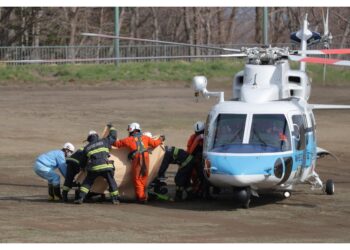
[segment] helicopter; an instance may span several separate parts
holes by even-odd
[[[205,125],[203,155],[204,175],[212,186],[220,188],[229,188],[233,190],[234,195],[244,208],[249,208],[252,196],[259,197],[259,193],[268,191],[281,192],[285,198],[290,197],[295,185],[302,183],[309,183],[312,190],[320,190],[329,195],[334,194],[335,186],[333,180],[329,179],[323,183],[316,171],[317,159],[331,153],[317,146],[316,131],[316,121],[312,110],[325,109],[350,109],[350,105],[309,104],[308,100],[311,93],[311,81],[306,72],[306,63],[330,64],[344,66],[350,66],[350,61],[331,59],[327,56],[337,54],[350,54],[350,49],[328,49],[332,36],[328,28],[328,9],[327,15],[324,19],[324,35],[310,31],[306,13],[301,30],[291,34],[291,39],[301,45],[300,50],[292,50],[288,48],[272,47],[244,47],[240,49],[222,48],[205,45],[196,45],[155,40],[88,33],[82,35],[108,38],[181,45],[220,50],[235,53],[204,56],[197,56],[165,57],[169,58],[242,57],[248,59],[243,70],[235,74],[232,84],[232,98],[225,101],[224,92],[212,92],[207,90],[207,78],[203,76],[194,76],[192,83],[196,99],[201,93],[204,98],[217,97],[219,102],[210,109]],[[323,43],[326,49],[318,50],[307,50],[308,45]],[[300,62],[300,70],[292,70],[288,60]],[[323,55],[326,57],[308,57],[308,55]]]
[[[336,54],[349,53],[349,49],[322,50],[318,51],[306,50],[308,42],[322,39],[318,34],[309,30],[306,14],[301,30],[291,35],[297,37],[301,44],[301,51],[291,51],[287,48],[242,48],[248,59],[244,69],[236,74],[233,80],[232,88],[233,96],[231,100],[225,101],[223,92],[211,92],[207,90],[207,79],[203,76],[197,76],[193,78],[193,85],[196,97],[200,92],[205,97],[215,96],[219,97],[219,102],[210,111],[207,119],[204,139],[204,172],[209,182],[216,187],[231,187],[244,208],[248,208],[252,196],[259,196],[259,192],[266,190],[282,191],[285,198],[290,197],[294,186],[300,183],[310,183],[313,189],[323,190],[328,195],[334,194],[335,187],[334,182],[330,179],[323,183],[316,171],[316,161],[320,157],[331,153],[317,146],[314,110],[321,109],[349,109],[350,105],[333,105],[311,104],[307,102],[310,96],[311,88],[311,83],[306,73],[305,62],[350,66],[349,61],[336,60],[327,58],[307,57],[306,54]],[[301,62],[299,70],[291,70],[288,59]]]

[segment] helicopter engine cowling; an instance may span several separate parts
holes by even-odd
[[[280,97],[280,92],[279,87],[282,83],[282,79],[281,72],[276,65],[263,65],[265,66],[257,65],[246,65],[244,72],[244,80],[243,85],[241,89],[241,101],[257,103],[268,101],[278,100]]]

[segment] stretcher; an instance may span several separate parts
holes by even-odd
[[[130,201],[136,200],[135,190],[132,179],[132,171],[131,162],[128,158],[129,150],[125,148],[118,149],[113,147],[110,151],[110,160],[114,161],[115,171],[114,176],[117,183],[120,196],[120,199]],[[164,146],[160,145],[152,150],[149,155],[150,162],[149,169],[148,186],[156,177],[165,153]],[[108,185],[105,179],[99,176],[95,181],[90,191],[96,193],[108,193]],[[82,183],[86,176],[86,172],[79,172],[75,179],[77,183]],[[108,128],[105,128],[102,134],[102,137],[105,137],[109,132]],[[155,140],[158,137],[154,137]]]

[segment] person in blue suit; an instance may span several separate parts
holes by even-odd
[[[36,174],[42,178],[46,179],[48,182],[48,188],[49,200],[52,201],[62,200],[60,188],[60,175],[55,172],[57,168],[65,178],[67,172],[66,157],[69,157],[74,151],[74,145],[68,142],[64,144],[62,149],[54,150],[49,151],[38,156],[34,164],[33,169]]]

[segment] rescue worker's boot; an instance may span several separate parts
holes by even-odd
[[[74,200],[80,199],[79,198],[80,194],[80,190],[78,189],[76,190],[75,191],[75,195]]]
[[[176,190],[175,197],[175,201],[183,201],[183,189],[182,187],[178,187],[177,185]]]
[[[62,193],[62,198],[64,202],[68,202],[68,191],[67,190],[63,190]]]
[[[165,194],[164,195],[168,193],[167,183],[165,182],[166,178],[158,178],[155,182],[154,188],[154,192],[161,194]]]
[[[74,201],[75,204],[82,204],[84,202],[85,198],[86,197],[88,192],[89,192],[89,189],[83,186],[81,186],[79,190],[79,197],[76,199]]]
[[[74,200],[74,203],[77,204],[82,204],[84,201],[85,195],[81,195],[83,194],[81,192],[78,198],[79,199]]]
[[[53,185],[52,184],[48,184],[48,199],[49,201],[53,201],[54,199],[54,194]]]
[[[194,200],[196,196],[195,195],[191,187],[190,187],[186,189],[186,200]]]
[[[62,191],[62,198],[64,202],[68,202],[68,192],[69,192],[71,188],[67,186],[63,186]]]
[[[82,204],[84,202],[86,195],[86,193],[80,191],[78,198],[74,200],[74,203],[77,204]]]
[[[117,196],[111,196],[111,200],[113,205],[119,205],[120,203],[119,197]]]
[[[59,201],[63,199],[61,193],[60,185],[56,185],[54,186],[53,187],[54,195],[54,199],[55,201]]]

